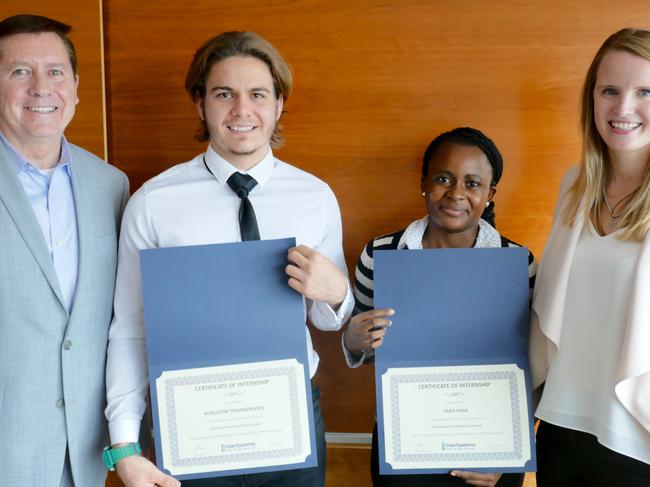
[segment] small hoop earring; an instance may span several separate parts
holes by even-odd
[[[486,208],[489,207],[489,206],[491,202],[489,201],[487,201],[485,206]]]

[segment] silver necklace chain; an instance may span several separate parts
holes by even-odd
[[[612,208],[610,205],[608,200],[607,195],[605,190],[603,190],[604,201],[610,217],[610,223],[615,224],[623,215],[626,211],[623,211],[619,214],[615,216],[614,213],[618,207],[630,197],[634,195],[638,189],[638,188],[633,191],[625,196],[616,203]]]
[[[619,201],[614,207],[613,210],[609,203],[607,197],[606,193],[604,191],[604,196],[605,204],[609,214],[610,218],[610,222],[614,223],[615,222],[621,217],[623,213],[622,213],[618,215],[614,216],[614,211],[616,208],[623,200]]]

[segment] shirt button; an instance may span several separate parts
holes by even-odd
[[[63,399],[58,399],[56,403],[56,407],[60,409],[63,409],[65,405]]]
[[[69,350],[71,347],[71,340],[65,340],[63,344],[64,351],[65,350]]]
[[[57,239],[56,244],[58,247],[62,247],[64,245],[64,241],[62,240],[58,240]]]

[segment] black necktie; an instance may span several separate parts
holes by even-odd
[[[228,178],[227,183],[232,190],[241,198],[241,204],[239,210],[239,222],[242,241],[253,240],[259,240],[260,237],[255,214],[253,207],[248,197],[251,190],[257,185],[257,181],[252,177],[246,174],[235,172]]]

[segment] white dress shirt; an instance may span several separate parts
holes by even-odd
[[[227,185],[226,181],[237,169],[209,148],[189,162],[177,165],[146,182],[131,198],[124,213],[120,239],[113,322],[110,327],[107,368],[107,416],[112,444],[137,441],[140,422],[145,409],[145,399],[148,383],[139,256],[139,249],[234,242],[241,241],[238,219],[238,211],[241,200]],[[259,183],[248,195],[256,214],[261,239],[295,237],[298,245],[303,244],[313,248],[333,261],[347,277],[347,272],[342,249],[342,232],[339,208],[335,197],[328,185],[314,176],[274,158],[270,148],[267,155],[247,173]],[[354,302],[349,285],[346,298],[336,312],[326,303],[306,300],[307,313],[312,324],[323,330],[338,330],[351,314]],[[315,374],[319,359],[313,348],[309,332],[306,327],[306,337],[311,378]],[[205,168],[204,157],[212,173]]]

